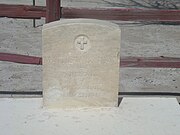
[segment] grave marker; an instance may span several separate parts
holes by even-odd
[[[69,108],[84,107],[110,107],[117,106],[118,102],[119,79],[120,41],[120,30],[118,25],[109,22],[92,19],[68,19],[66,20],[62,20],[43,25],[43,82],[43,98],[44,106],[49,107]]]

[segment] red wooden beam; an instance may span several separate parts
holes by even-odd
[[[62,7],[61,10],[61,17],[64,18],[91,18],[95,19],[112,20],[133,21],[150,21],[175,22],[180,22],[180,10],[164,10],[146,9],[140,9],[134,8],[130,9],[124,8],[74,8]]]
[[[0,17],[18,18],[31,19],[38,19],[42,17],[46,17],[46,23],[58,20],[61,18],[90,18],[107,20],[111,20],[132,21],[145,21],[172,22],[176,22],[180,23],[180,10],[165,10],[145,9],[140,9],[134,8],[130,9],[124,8],[74,8],[62,7],[60,8],[61,1],[59,0],[46,0],[47,7],[40,6],[22,5],[16,5],[0,4]]]
[[[25,64],[29,64],[42,65],[42,58],[33,56],[22,55],[16,54],[2,53],[0,53],[0,61],[6,61],[18,63]]]
[[[97,19],[112,20],[133,21],[161,21],[176,22],[180,22],[180,10],[165,10],[135,9],[137,8],[132,9],[112,8],[101,8],[97,9],[83,8],[73,8],[61,7],[60,9],[60,0],[46,0],[47,8],[42,6],[21,5],[16,5],[0,4],[0,17],[20,18],[29,19],[37,19],[42,17],[46,17],[46,22],[49,22],[59,20],[61,15],[62,18],[92,18]]]
[[[136,67],[147,68],[145,67],[150,68],[180,68],[180,58],[166,57],[160,56],[162,57],[151,57],[147,58],[143,57],[127,57],[121,58],[120,65],[122,67]]]
[[[46,0],[46,9],[47,7],[46,12],[46,23],[47,23],[61,19],[60,18],[60,11],[61,13],[60,8],[61,1],[59,0]]]
[[[42,6],[38,6],[24,5],[12,5],[4,4],[0,4],[0,17],[16,18],[31,19],[40,19],[41,17],[45,17],[46,15],[46,8]]]
[[[148,58],[140,57],[122,57],[120,61],[120,66],[124,68],[125,67],[130,67],[147,68],[180,68],[180,58],[162,57],[152,57]],[[0,61],[6,61],[18,63],[27,64],[31,64],[42,65],[42,58],[40,57],[31,56],[15,54],[4,53],[0,53]]]

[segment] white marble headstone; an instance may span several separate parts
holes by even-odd
[[[117,106],[118,102],[119,78],[119,71],[120,49],[120,30],[118,25],[109,22],[92,19],[68,19],[66,20],[62,20],[50,23],[43,26],[42,38],[43,40],[43,100],[44,106],[49,107],[69,108],[94,107],[110,107]]]

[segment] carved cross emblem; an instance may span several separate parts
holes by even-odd
[[[80,46],[80,50],[84,50],[84,47],[87,43],[87,41],[85,37],[83,36],[79,37],[79,39],[77,40],[77,44]]]
[[[89,47],[88,48],[89,40],[86,36],[78,36],[75,41],[75,46],[82,51],[87,50]]]

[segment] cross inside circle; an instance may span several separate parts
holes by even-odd
[[[85,45],[89,44],[88,43],[88,41],[87,37],[83,36],[81,36],[77,38],[77,42],[76,42],[78,45],[80,49],[80,50],[84,50],[85,49]]]

